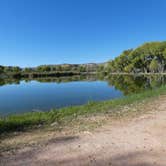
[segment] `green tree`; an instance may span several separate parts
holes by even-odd
[[[86,72],[86,70],[85,66],[79,66],[79,71],[82,72]]]
[[[145,73],[150,72],[162,72],[166,71],[166,42],[148,42],[150,43],[146,43],[139,47],[133,50],[132,49],[124,51],[121,55],[117,57],[113,60],[107,63],[106,71],[109,73],[114,72],[132,72],[136,73],[143,72]]]
[[[159,68],[158,61],[155,59],[154,58],[151,62],[149,67],[151,72],[158,72],[158,66]]]
[[[23,69],[23,71],[28,73],[34,71],[32,70],[34,69],[30,68],[27,67]]]
[[[51,71],[51,70],[50,66],[38,66],[37,69],[37,71],[42,72],[47,72]]]
[[[0,66],[0,74],[4,72],[4,66]]]
[[[21,68],[17,66],[13,67],[12,66],[12,71],[15,72],[21,72]]]

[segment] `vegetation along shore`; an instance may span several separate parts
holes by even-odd
[[[1,117],[0,120],[0,133],[3,134],[11,132],[20,131],[24,131],[24,130],[47,126],[52,125],[50,124],[55,123],[59,126],[66,124],[66,125],[71,121],[82,115],[91,115],[101,113],[106,113],[108,112],[113,115],[119,115],[118,108],[137,102],[139,102],[157,96],[162,95],[166,93],[166,86],[162,86],[162,87],[156,89],[144,91],[144,92],[132,94],[122,98],[108,101],[98,102],[90,102],[84,105],[78,106],[74,106],[58,109],[53,110],[46,112],[31,112],[23,114],[17,115],[13,115],[5,117]]]
[[[76,106],[71,106],[59,108],[52,108],[51,110],[34,112],[34,111],[18,114],[13,114],[5,116],[0,116],[0,160],[2,155],[10,157],[5,153],[8,152],[16,151],[16,149],[24,149],[33,145],[32,151],[36,153],[34,149],[34,141],[38,150],[39,146],[46,146],[51,139],[56,140],[58,135],[60,136],[64,133],[68,134],[73,132],[90,131],[105,123],[113,121],[122,117],[127,117],[131,115],[139,115],[143,112],[148,110],[150,103],[154,102],[166,95],[166,76],[165,78],[166,70],[166,42],[152,42],[150,43],[146,43],[136,49],[132,49],[125,51],[119,56],[113,60],[104,63],[96,64],[83,64],[75,65],[71,64],[55,65],[44,65],[33,68],[24,68],[8,66],[0,66],[0,86],[4,86],[10,84],[21,84],[22,81],[28,82],[35,81],[40,83],[55,82],[53,83],[84,81],[105,81],[111,87],[113,87],[123,93],[122,97],[116,99],[100,101],[90,101],[85,104]],[[3,156],[1,162],[5,164],[5,159]],[[52,135],[50,139],[48,135]],[[10,138],[12,134],[13,138]]]
[[[150,42],[146,43],[135,49],[130,49],[123,51],[121,55],[117,56],[114,60],[107,61],[109,62],[94,64],[96,63],[80,64],[73,64],[51,65],[43,65],[36,67],[29,67],[23,68],[16,66],[0,66],[0,73],[1,77],[8,78],[8,77],[23,78],[28,78],[47,77],[51,77],[56,76],[54,77],[67,76],[79,75],[83,74],[85,75],[87,74],[100,73],[104,75],[115,74],[120,74],[118,73],[124,74],[128,73],[132,74],[145,73],[165,73],[166,71],[166,43],[165,41],[163,42]]]
[[[5,66],[0,66],[1,81],[1,85],[12,82],[15,77],[19,80],[24,79],[24,77],[28,77],[27,81],[33,79],[34,76],[38,81],[48,81],[48,78],[61,78],[62,75],[64,80],[66,76],[78,75],[73,79],[74,81],[83,72],[85,77],[91,73],[95,73],[103,79],[109,79],[110,84],[123,90],[127,88],[132,87],[133,83],[131,80],[125,84],[128,87],[123,87],[116,82],[120,81],[125,83],[126,79],[124,79],[118,76],[110,77],[111,74],[142,74],[146,74],[157,73],[164,74],[166,70],[166,42],[153,42],[149,43],[146,43],[139,47],[135,49],[130,49],[125,51],[118,57],[111,61],[105,63],[97,64],[88,64],[72,65],[68,64],[60,65],[47,65],[39,66],[35,68],[25,68]],[[17,115],[12,115],[5,117],[0,117],[0,132],[1,134],[9,132],[18,131],[22,131],[30,128],[34,128],[38,126],[46,126],[51,124],[55,122],[60,125],[67,119],[74,118],[78,116],[87,114],[96,113],[106,112],[111,109],[111,110],[123,105],[128,104],[164,93],[165,93],[165,86],[163,86],[143,92],[139,90],[134,93],[124,92],[127,96],[122,98],[109,101],[95,102],[90,102],[84,105],[80,106],[72,106],[64,108],[56,109],[46,112],[31,112],[23,114]],[[83,76],[78,79],[85,79]],[[59,82],[59,79],[54,80]],[[144,80],[148,83],[150,81]],[[72,80],[70,77],[69,81]],[[136,81],[141,82],[136,79]]]

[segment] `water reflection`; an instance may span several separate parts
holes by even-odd
[[[109,100],[121,97],[128,94],[137,93],[145,90],[159,87],[162,85],[166,84],[166,76],[158,75],[112,75],[108,77],[89,75],[84,76],[60,77],[42,77],[34,79],[15,79],[11,78],[6,79],[2,78],[0,80],[0,115],[4,115],[34,111],[38,110],[47,111],[53,108],[57,108],[62,107],[74,105],[79,105],[87,103],[89,101],[96,101]]]
[[[117,89],[123,92],[124,95],[132,94],[133,93],[137,93],[143,91],[147,89],[151,89],[159,87],[165,84],[166,84],[166,76],[162,75],[114,75],[110,76],[106,79],[108,82],[110,86],[114,86]]]
[[[33,79],[17,79],[11,78],[6,79],[0,78],[0,86],[3,86],[12,84],[19,85],[23,80],[28,83],[29,82],[34,81],[34,80],[41,83],[53,83],[53,82],[57,83],[61,83],[77,81],[95,81],[99,80],[102,81],[106,81],[109,85],[110,86],[114,86],[116,89],[121,91],[125,95],[127,95],[133,93],[137,93],[147,89],[151,89],[159,87],[162,85],[166,84],[166,75],[112,75],[108,77],[93,75],[89,75],[85,76],[80,76],[60,77],[47,77],[43,78],[43,77],[38,78],[31,80]]]

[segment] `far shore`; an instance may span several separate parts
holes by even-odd
[[[0,74],[0,78],[6,79],[8,78],[25,79],[41,78],[54,77],[56,78],[61,77],[65,77],[80,76],[97,75],[102,75],[103,77],[107,77],[111,75],[166,75],[166,72],[162,73],[130,73],[118,72],[112,73],[92,72],[72,72],[74,71],[63,72],[59,71],[61,72],[28,72],[30,73],[24,72],[12,72]]]
[[[121,73],[115,72],[117,73],[109,73],[109,75],[166,75],[165,71],[164,73]]]

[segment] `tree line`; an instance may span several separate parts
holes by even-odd
[[[123,51],[121,55],[110,61],[103,66],[101,67],[101,71],[105,71],[107,73],[152,73],[162,73],[166,71],[166,43],[165,41],[163,42],[152,42],[146,43],[135,49],[131,49]]]
[[[135,49],[129,49],[122,52],[122,54],[117,57],[113,60],[109,61],[105,63],[97,64],[93,63],[85,64],[73,64],[51,65],[43,65],[36,67],[32,68],[32,67],[21,68],[17,66],[0,66],[0,74],[13,75],[29,76],[30,74],[36,76],[36,77],[44,75],[50,74],[50,76],[66,76],[83,73],[90,73],[94,72],[106,75],[110,73],[161,73],[166,72],[166,41],[162,42],[152,42],[146,43]]]
[[[89,73],[96,72],[98,67],[98,64],[90,63],[88,64],[71,64],[53,65],[43,65],[36,67],[29,67],[23,68],[16,66],[0,66],[0,74],[7,75],[22,76],[27,77],[30,75],[36,77],[40,77],[44,75],[45,76],[49,75],[52,76],[67,76],[84,73]]]

